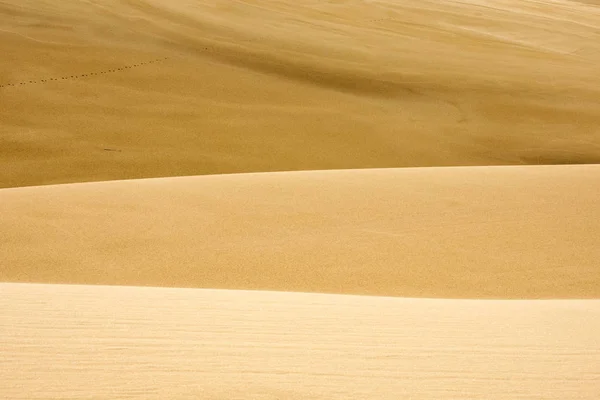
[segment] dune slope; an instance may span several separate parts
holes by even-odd
[[[528,301],[436,300],[211,290],[11,284],[0,284],[0,303],[2,362],[0,366],[0,391],[7,400],[107,398],[132,399],[316,399],[479,399],[483,400],[546,399],[596,400],[600,394],[600,345],[596,334],[600,328],[600,300]]]
[[[474,167],[295,172],[171,178],[4,189],[0,191],[0,253],[2,257],[0,281],[137,285],[347,293],[418,297],[487,298],[599,298],[600,278],[598,271],[600,228],[600,165],[580,166]]]
[[[574,164],[599,162],[600,88],[597,71],[600,55],[598,32],[599,8],[568,1],[455,1],[308,1],[70,0],[4,0],[0,2],[0,187],[117,179],[239,172],[418,166],[523,164]]]
[[[364,399],[597,400],[600,396],[600,206],[600,39],[600,8],[597,0],[302,0],[0,0],[0,398],[10,400],[107,399]]]

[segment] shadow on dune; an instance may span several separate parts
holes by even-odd
[[[137,0],[130,0],[126,2],[133,8],[149,15],[155,20],[166,22],[184,28],[175,30],[158,25],[154,26],[161,31],[162,38],[171,47],[178,48],[193,56],[209,57],[220,62],[266,74],[273,75],[317,86],[359,95],[382,97],[396,97],[403,94],[413,94],[418,93],[410,84],[387,80],[378,76],[377,71],[350,69],[328,63],[309,60],[304,54],[304,60],[298,58],[299,54],[260,50],[241,46],[235,37],[243,34],[232,29],[197,19]],[[245,43],[257,42],[259,40],[245,39]],[[231,39],[209,39],[216,36]]]
[[[531,165],[539,164],[540,165],[559,165],[592,164],[600,164],[600,155],[596,154],[585,154],[566,151],[562,152],[558,151],[552,151],[550,152],[539,152],[538,154],[532,153],[520,157],[521,161],[526,164]]]

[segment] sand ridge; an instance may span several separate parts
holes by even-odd
[[[598,273],[600,218],[598,207],[600,165],[573,166],[468,167],[289,172],[170,178],[3,189],[0,193],[0,203],[7,212],[0,219],[4,267],[0,271],[0,281],[164,286],[346,293],[414,297],[493,298],[598,298],[600,287]]]

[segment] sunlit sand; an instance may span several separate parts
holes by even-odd
[[[0,0],[0,398],[10,400],[109,399],[507,399],[600,399],[600,206],[600,39],[600,9],[595,1],[472,0],[458,1],[430,0],[240,0]]]
[[[576,399],[596,400],[600,391],[600,346],[595,333],[600,329],[600,300],[500,301],[474,300],[438,300],[289,293],[149,288],[11,284],[0,284],[0,315],[9,327],[0,331],[3,362],[0,371],[0,390],[5,398],[22,400],[80,398],[182,399],[390,399]]]
[[[0,190],[0,203],[10,212],[0,218],[0,227],[5,239],[0,245],[7,266],[0,272],[0,281],[133,285],[302,291],[421,297],[486,298],[597,298],[600,294],[598,234],[600,230],[600,166],[544,166],[536,167],[466,167],[270,173],[172,178],[18,188]]]

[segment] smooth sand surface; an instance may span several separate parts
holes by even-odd
[[[600,245],[600,165],[570,166],[471,167],[289,172],[172,178],[0,189],[0,202],[4,211],[0,218],[0,251],[5,266],[0,270],[0,281],[138,285],[345,293],[423,297],[484,298],[598,298],[600,294]]]
[[[600,163],[600,80],[599,7],[569,1],[485,0],[320,1],[84,0],[2,0],[0,4],[0,187],[131,178],[240,172],[418,166]]]
[[[270,399],[366,399],[393,400],[402,399],[561,400],[568,399],[597,400],[600,395],[600,343],[597,333],[600,329],[600,300],[530,301],[438,300],[286,293],[152,288],[11,284],[0,284],[0,317],[4,325],[0,332],[2,359],[0,366],[0,390],[5,400],[112,399],[168,399],[179,400]]]
[[[0,398],[8,400],[119,399],[288,399],[297,400],[496,399],[600,399],[600,8],[597,0],[123,0],[0,0]]]

